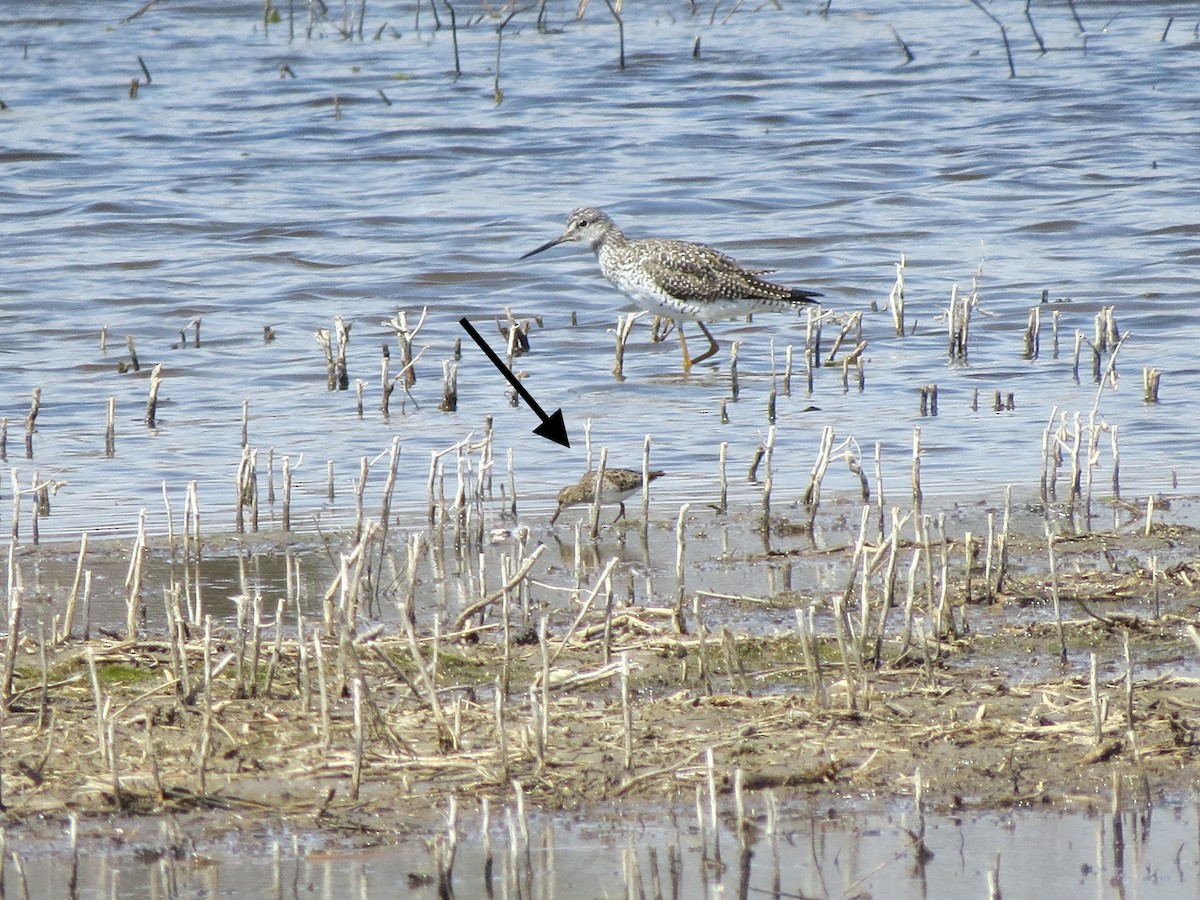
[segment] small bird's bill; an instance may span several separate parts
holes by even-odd
[[[554,239],[537,248],[522,255],[519,259],[525,259],[542,252],[564,242],[567,239],[565,235]]]

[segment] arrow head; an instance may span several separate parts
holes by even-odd
[[[534,433],[569,448],[570,445],[561,409],[558,409],[552,414],[535,429]]]

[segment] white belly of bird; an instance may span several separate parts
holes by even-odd
[[[755,305],[753,301],[719,299],[699,301],[681,300],[651,286],[631,283],[613,281],[615,285],[641,308],[676,321],[683,320],[698,320],[708,322],[740,317],[754,311]]]

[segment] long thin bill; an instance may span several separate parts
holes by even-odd
[[[552,240],[537,248],[522,255],[519,259],[524,259],[540,253],[565,241],[566,240],[565,236],[561,236]]]

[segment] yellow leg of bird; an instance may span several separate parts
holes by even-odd
[[[690,370],[693,360],[691,360],[688,353],[684,331],[682,326],[682,322],[677,322],[677,328],[679,335],[681,347],[683,363],[683,370],[686,374]]]
[[[714,355],[719,348],[718,343],[702,321],[697,321],[696,323],[709,341],[709,346],[708,350],[698,356],[691,359],[689,363],[693,364],[704,361]]]

